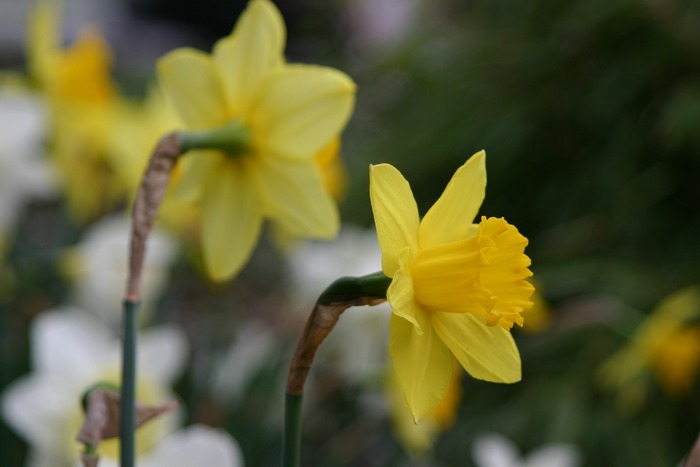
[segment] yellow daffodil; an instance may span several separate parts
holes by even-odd
[[[370,194],[382,257],[382,272],[392,279],[386,297],[392,306],[390,351],[398,379],[413,417],[417,421],[430,412],[446,395],[451,377],[453,356],[475,378],[496,382],[515,382],[521,379],[521,361],[509,328],[515,323],[523,324],[521,313],[532,305],[529,299],[534,289],[528,281],[530,260],[523,252],[528,240],[502,218],[482,218],[478,225],[472,223],[484,198],[486,182],[485,155],[483,151],[471,157],[455,174],[442,195],[421,221],[410,187],[398,170],[387,164],[372,166],[370,173]]]
[[[690,287],[668,295],[644,321],[635,332],[630,343],[607,360],[600,369],[599,376],[602,386],[618,391],[618,405],[624,412],[634,412],[643,405],[647,396],[649,377],[653,375],[658,381],[661,388],[671,397],[681,397],[689,392],[700,369],[700,324],[696,323],[700,315],[700,288]]]
[[[28,53],[32,77],[46,95],[50,105],[51,134],[50,145],[52,158],[58,170],[59,181],[63,188],[70,213],[78,221],[85,222],[93,219],[123,199],[126,193],[126,184],[116,175],[109,152],[122,101],[110,73],[112,63],[111,50],[97,30],[91,27],[83,28],[74,42],[68,47],[61,47],[58,14],[54,4],[48,1],[41,1],[31,13],[29,21]]]
[[[158,88],[151,87],[144,101],[131,103],[120,107],[119,116],[112,130],[114,136],[110,152],[111,163],[120,179],[127,185],[131,205],[136,197],[144,173],[148,165],[151,154],[159,139],[180,125],[177,115]],[[199,210],[191,201],[174,195],[178,189],[182,174],[181,165],[179,161],[171,174],[167,193],[159,209],[156,224],[162,226],[182,240],[191,241],[198,236],[199,224]]]
[[[222,280],[232,276],[245,264],[257,241],[264,219],[270,219],[292,236],[328,238],[335,236],[339,227],[337,208],[323,181],[315,156],[336,138],[348,120],[354,105],[355,85],[346,75],[333,69],[316,66],[287,64],[284,59],[285,27],[279,12],[268,0],[253,0],[241,16],[232,34],[217,43],[211,56],[191,49],[179,49],[162,58],[157,66],[160,82],[189,131],[205,132],[219,129],[225,135],[236,135],[235,143],[224,149],[192,150],[183,162],[183,182],[201,205],[203,254],[209,271],[213,279]]]

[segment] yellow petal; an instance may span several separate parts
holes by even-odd
[[[409,185],[398,170],[388,164],[370,165],[370,198],[379,242],[382,252],[382,269],[387,276],[392,277],[399,267],[398,254],[408,246],[410,254],[414,255],[417,250],[417,237],[419,222],[418,210]]]
[[[60,22],[59,13],[54,2],[44,1],[39,1],[34,8],[29,11],[27,29],[27,55],[32,78],[45,87],[51,79],[55,55],[59,48],[60,38],[59,26]]]
[[[170,182],[172,185],[171,192],[177,197],[189,202],[195,202],[200,199],[209,177],[226,156],[222,152],[211,150],[192,150],[187,153],[187,156],[180,159],[176,168],[180,173],[179,179],[175,180],[174,175]]]
[[[270,157],[258,157],[251,166],[251,175],[266,215],[279,224],[286,233],[296,236],[323,238],[332,238],[337,234],[340,224],[337,206],[325,188],[318,168],[313,161],[299,162]]]
[[[528,267],[532,261],[523,252],[529,240],[518,232],[517,228],[509,224],[502,218],[488,218],[482,217],[479,227],[477,236],[482,242],[492,245],[481,250],[488,264],[483,270],[480,277],[481,284],[496,301],[492,309],[486,309],[486,322],[490,325],[499,325],[510,331],[515,322],[523,327],[524,321],[522,314],[533,306],[530,298],[534,291],[534,287],[527,280],[532,274]]]
[[[344,128],[354,108],[356,86],[348,76],[334,69],[307,65],[284,66],[284,71],[279,71],[270,76],[262,85],[258,99],[251,108],[251,123],[256,142],[263,151],[282,155],[297,160],[310,160]]]
[[[53,97],[66,104],[94,106],[100,105],[107,106],[114,102],[117,94],[116,86],[112,79],[110,72],[112,64],[112,53],[110,47],[95,28],[83,28],[71,47],[55,54],[52,64],[51,77],[51,92]]]
[[[405,247],[399,254],[399,268],[393,276],[392,281],[387,291],[387,300],[391,305],[393,314],[406,320],[414,325],[418,334],[422,334],[423,332],[420,327],[415,316],[416,308],[414,304],[414,290],[412,277],[406,266],[406,262],[409,254],[409,248]]]
[[[262,223],[261,213],[250,178],[239,165],[232,161],[223,160],[209,178],[202,200],[202,237],[204,257],[209,273],[214,280],[224,280],[236,274],[244,265],[250,256],[257,242]]]
[[[418,311],[416,316],[420,325],[424,332],[419,335],[416,331],[416,327],[407,321],[392,314],[391,321],[390,351],[397,377],[412,415],[416,422],[426,416],[445,396],[447,392],[452,373],[452,357],[449,350],[430,326],[430,318],[426,313]]]
[[[493,382],[512,383],[521,380],[521,362],[518,350],[510,332],[499,326],[487,326],[482,318],[469,313],[450,313],[432,312],[430,315],[432,319],[432,325],[440,339],[446,344],[468,373],[475,378]]]
[[[316,154],[314,159],[321,172],[325,186],[335,200],[339,200],[344,196],[347,186],[347,172],[340,155],[340,138],[336,137]]]
[[[245,115],[257,89],[270,72],[284,64],[285,28],[283,20],[278,10],[271,2],[263,0],[253,0],[240,17],[232,34],[218,41],[214,49],[213,55],[225,78],[223,83],[233,116]]]
[[[188,128],[192,130],[204,129],[221,126],[228,121],[228,117],[225,96],[218,70],[214,62],[208,55],[193,49],[184,48],[168,53],[157,62],[158,78],[164,93],[169,98],[180,117]]]
[[[485,152],[480,151],[467,160],[456,172],[438,200],[427,213],[421,223],[419,231],[419,242],[422,248],[435,246],[464,239],[474,232],[472,225],[475,217],[484,199],[486,183]]]

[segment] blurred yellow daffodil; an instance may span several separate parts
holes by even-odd
[[[144,174],[148,165],[150,156],[159,139],[179,126],[180,122],[175,111],[159,89],[153,85],[149,90],[144,101],[131,103],[121,106],[120,117],[112,130],[114,136],[110,154],[115,172],[127,185],[129,199],[132,205],[135,199]],[[194,242],[199,233],[199,209],[194,203],[182,197],[174,196],[179,187],[179,183],[182,178],[181,162],[179,161],[171,173],[167,193],[159,208],[156,223],[174,234],[181,240],[187,242]]]
[[[328,238],[336,235],[339,227],[337,208],[323,181],[320,169],[314,159],[319,152],[336,138],[347,122],[354,106],[355,85],[344,73],[325,67],[287,64],[284,59],[285,29],[279,10],[268,0],[253,0],[241,16],[232,34],[216,43],[211,56],[191,49],[179,49],[163,57],[157,65],[160,82],[190,132],[219,131],[229,143],[224,150],[213,144],[210,149],[192,151],[183,162],[183,184],[190,196],[198,200],[201,207],[203,254],[209,272],[216,281],[229,278],[242,268],[256,244],[264,219],[270,219],[291,236]]]
[[[83,28],[71,46],[65,48],[61,47],[58,15],[54,3],[42,0],[30,14],[28,29],[28,54],[32,78],[46,95],[50,105],[51,135],[50,148],[70,213],[78,221],[87,222],[112,207],[126,195],[126,183],[117,176],[111,161],[110,148],[114,136],[112,131],[120,114],[119,110],[122,104],[117,88],[110,74],[112,63],[111,50],[97,30],[91,27]]]
[[[535,289],[528,281],[530,260],[523,252],[528,240],[502,218],[483,218],[478,225],[472,223],[484,198],[486,182],[485,155],[483,151],[471,157],[455,174],[442,195],[421,221],[410,187],[399,171],[387,163],[370,167],[370,194],[382,257],[382,270],[392,281],[387,292],[387,298],[392,307],[390,351],[398,379],[413,417],[417,421],[430,412],[445,397],[452,374],[453,356],[475,378],[496,382],[517,382],[521,377],[520,357],[510,331],[513,323],[523,324],[521,313],[531,307],[530,297]]]
[[[624,412],[634,412],[643,405],[647,398],[648,378],[653,375],[657,380],[661,388],[671,397],[681,397],[689,392],[700,369],[700,290],[696,287],[689,287],[671,294],[662,301],[642,323],[635,332],[630,343],[611,357],[601,366],[599,374],[600,381],[603,386],[618,391],[618,405]]]

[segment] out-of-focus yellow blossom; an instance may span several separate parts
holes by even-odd
[[[339,201],[345,194],[347,186],[347,175],[345,167],[340,156],[340,138],[335,138],[315,155],[315,161],[321,172],[325,187],[335,200]]]
[[[81,30],[73,44],[66,48],[62,47],[60,41],[58,14],[53,3],[46,1],[38,4],[29,19],[28,55],[32,77],[46,95],[50,105],[51,125],[51,151],[70,212],[77,221],[84,222],[90,220],[111,207],[127,193],[125,183],[116,176],[109,154],[114,128],[122,101],[110,73],[112,63],[111,50],[95,28],[88,27]]]
[[[130,201],[135,198],[151,155],[160,138],[182,125],[176,114],[158,88],[152,87],[143,102],[131,103],[120,107],[120,116],[113,129],[114,135],[111,154],[112,165],[120,179],[127,183]],[[159,209],[156,223],[178,236],[182,240],[192,239],[198,236],[199,222],[199,208],[184,196],[171,196],[177,192],[182,175],[181,166],[179,162],[171,173],[168,191]]]
[[[523,332],[532,333],[537,333],[545,331],[550,327],[552,319],[552,313],[549,305],[547,302],[538,291],[540,287],[538,287],[531,297],[532,307],[523,314],[524,317],[527,321],[527,326],[522,328]]]
[[[485,155],[483,151],[471,157],[455,174],[440,198],[421,221],[410,187],[399,171],[387,163],[370,167],[370,194],[382,257],[382,272],[392,279],[386,296],[392,307],[390,351],[398,379],[414,419],[418,421],[431,411],[446,395],[452,373],[453,356],[475,378],[496,382],[515,382],[521,379],[521,360],[510,331],[514,323],[523,324],[522,313],[533,305],[529,299],[535,288],[528,282],[530,259],[523,253],[528,240],[502,218],[482,218],[479,224],[472,223],[484,198],[486,182]]]
[[[240,145],[227,151],[215,149],[192,151],[183,162],[183,184],[190,186],[201,207],[203,254],[209,272],[215,280],[224,280],[239,271],[251,254],[259,235],[264,219],[270,219],[291,236],[328,238],[336,235],[339,225],[337,207],[325,187],[315,156],[338,135],[348,120],[354,105],[355,85],[344,73],[325,67],[287,64],[283,55],[286,31],[280,13],[268,0],[253,0],[242,15],[232,33],[217,43],[211,56],[191,49],[176,50],[160,60],[157,68],[161,84],[189,131],[229,130],[237,132]]]
[[[678,291],[665,298],[642,323],[633,335],[631,342],[606,361],[600,369],[599,378],[602,386],[618,391],[618,404],[623,411],[632,412],[640,408],[646,401],[650,376],[654,376],[663,390],[671,397],[681,397],[688,394],[700,369],[700,323],[697,322],[700,317],[700,288],[690,287]]]
[[[314,159],[320,171],[324,185],[335,201],[339,202],[345,194],[347,186],[347,175],[346,170],[340,155],[340,137],[334,139],[316,154]],[[273,229],[273,239],[278,247],[283,251],[288,252],[297,244],[300,239],[284,231],[278,223]]]
[[[431,451],[438,436],[453,426],[455,422],[459,404],[462,398],[461,375],[463,374],[459,364],[454,364],[452,377],[447,391],[444,397],[435,408],[418,425],[414,422],[400,387],[395,377],[390,377],[388,381],[388,396],[394,429],[405,449],[410,452],[416,454],[426,453]]]

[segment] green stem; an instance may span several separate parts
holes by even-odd
[[[323,305],[344,302],[351,302],[360,298],[380,298],[385,299],[387,290],[392,280],[381,272],[378,272],[359,277],[343,277],[338,279],[325,289],[318,299],[318,303]]]
[[[285,400],[285,423],[283,441],[283,467],[299,467],[300,463],[301,427],[301,412],[303,395],[298,395],[287,392]]]
[[[135,467],[135,440],[136,418],[136,402],[135,397],[136,385],[137,328],[139,303],[134,301],[124,300],[123,305],[124,312],[123,319],[123,351],[121,397],[120,438],[120,451],[121,467]]]
[[[283,467],[296,467],[300,466],[301,424],[301,411],[305,381],[318,348],[332,330],[341,314],[349,307],[363,305],[373,305],[386,299],[386,294],[392,279],[379,272],[360,277],[343,277],[333,282],[320,296],[307,321],[290,364],[287,385],[285,408],[285,420],[283,440]]]
[[[220,127],[208,130],[196,131],[179,131],[178,136],[180,143],[181,154],[193,149],[213,149],[222,151],[233,157],[245,154],[249,151],[251,143],[251,136],[248,128],[241,120],[233,120]]]

